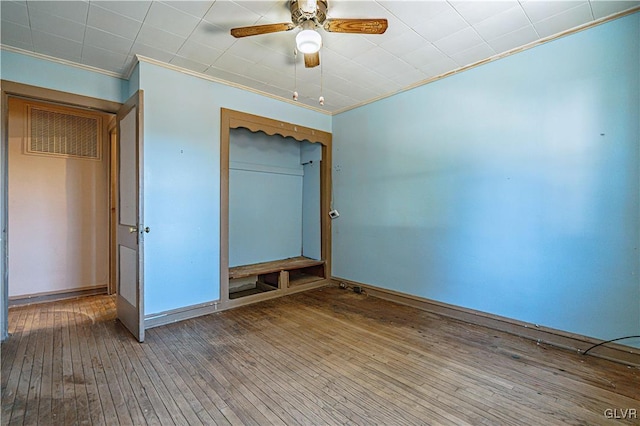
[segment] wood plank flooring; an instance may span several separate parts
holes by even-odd
[[[144,344],[138,344],[115,319],[114,299],[109,296],[95,296],[74,300],[10,308],[9,320],[11,337],[1,345],[2,424],[47,425],[239,424],[256,425],[415,425],[475,425],[640,424],[640,369],[548,347],[507,334],[437,316],[404,306],[330,286],[148,330]]]

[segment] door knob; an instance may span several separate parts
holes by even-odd
[[[129,233],[136,233],[137,231],[137,227],[130,226],[129,229]]]
[[[144,230],[145,233],[149,233],[150,231],[150,227],[145,227]]]

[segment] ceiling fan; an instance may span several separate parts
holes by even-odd
[[[302,30],[296,35],[296,45],[298,50],[304,54],[305,66],[310,68],[320,65],[319,50],[322,44],[321,35],[317,32],[317,28],[321,27],[326,31],[330,32],[360,34],[383,34],[388,26],[387,19],[355,19],[327,18],[328,0],[290,0],[291,22],[241,27],[231,29],[231,35],[237,38],[292,30],[298,27]]]

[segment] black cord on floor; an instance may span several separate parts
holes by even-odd
[[[582,352],[582,355],[586,355],[588,352],[597,347],[605,344],[621,340],[629,339],[634,338],[640,338],[640,335],[635,335],[633,336],[628,336],[609,340],[596,344],[587,349],[586,351]]]

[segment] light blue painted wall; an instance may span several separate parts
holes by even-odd
[[[335,207],[342,213],[333,223],[333,275],[435,300],[602,339],[610,339],[640,333],[639,232],[640,58],[640,14],[634,14],[333,117]],[[627,340],[625,344],[640,345],[640,341]]]
[[[303,169],[300,158],[300,143],[292,138],[285,138],[279,135],[269,136],[262,132],[254,133],[246,129],[233,129],[230,133],[229,220],[229,266],[244,265],[289,258],[302,255],[302,235]]]
[[[220,108],[224,107],[331,132],[331,120],[330,116],[256,94],[184,74],[143,62],[140,66],[140,87],[145,92],[145,152],[144,162],[145,194],[145,225],[152,228],[145,241],[145,314],[151,314],[219,299],[219,281],[220,127]]]
[[[38,58],[4,50],[0,50],[2,58],[1,67],[1,79],[6,80],[86,96],[122,103],[124,94],[129,81],[103,74],[57,63]]]
[[[321,260],[321,228],[320,205],[321,197],[320,188],[321,184],[320,175],[320,166],[322,158],[322,145],[305,141],[301,145],[301,163],[304,169],[302,212],[302,255],[314,259]]]

